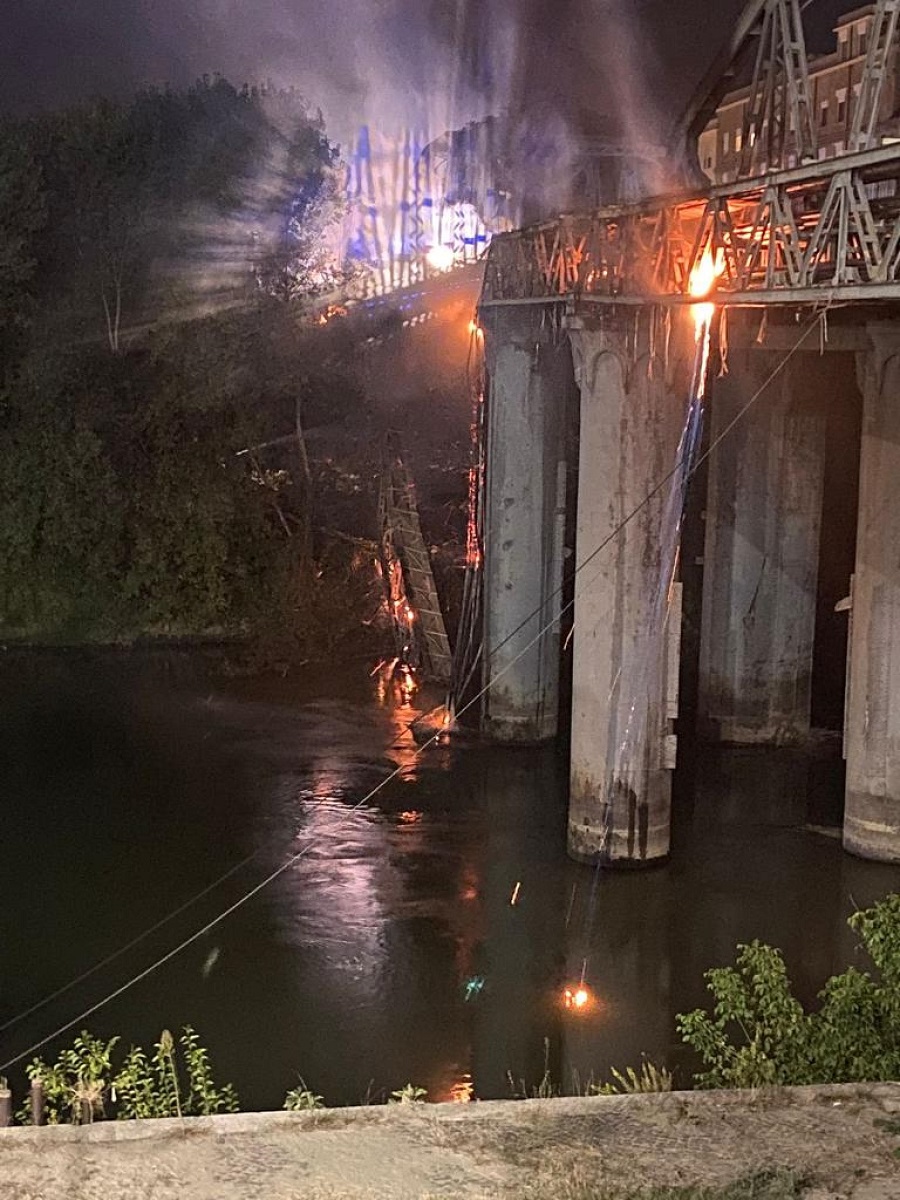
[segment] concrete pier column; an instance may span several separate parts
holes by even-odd
[[[571,355],[565,338],[545,328],[531,310],[492,313],[484,325],[488,381],[488,409],[485,522],[483,683],[489,686],[485,699],[484,731],[505,742],[536,742],[556,735],[559,697],[559,627],[564,545],[566,463],[565,458],[566,404],[571,384]]]
[[[687,384],[671,391],[662,377],[661,365],[648,377],[648,358],[635,358],[627,334],[573,325],[570,335],[581,402],[576,584],[568,847],[573,858],[638,866],[660,861],[669,854],[672,742],[668,741],[666,616],[663,542],[675,534],[661,529],[666,490],[658,485],[673,468],[687,401]],[[617,532],[628,516],[655,490],[655,497]],[[601,543],[607,543],[587,565],[583,565]]]
[[[856,562],[852,596],[852,624],[846,731],[847,778],[843,840],[846,849],[865,858],[900,862],[900,326],[872,326],[869,330],[874,349],[859,358],[863,408]]]
[[[805,741],[810,731],[811,684],[824,466],[827,392],[826,359],[801,353],[769,384],[765,386],[781,355],[753,348],[730,353],[728,375],[715,381],[711,403],[711,439],[717,439],[761,388],[766,388],[709,455],[699,681],[699,729],[709,739],[741,744],[787,744]]]

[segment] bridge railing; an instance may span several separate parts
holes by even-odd
[[[900,143],[709,189],[700,195],[657,198],[637,205],[569,215],[493,239],[488,255],[481,307],[512,303],[548,303],[565,300],[599,304],[690,303],[689,283],[693,270],[704,256],[712,253],[719,268],[715,297],[722,303],[816,303],[834,300],[874,301],[900,299]]]

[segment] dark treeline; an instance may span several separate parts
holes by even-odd
[[[296,444],[282,463],[235,452],[289,432],[326,409],[329,420],[358,418],[360,401],[350,381],[323,374],[320,352],[302,315],[304,303],[340,282],[324,236],[339,214],[336,153],[317,118],[292,93],[242,89],[215,78],[183,92],[146,91],[124,105],[102,101],[0,127],[0,637],[116,640],[146,634],[252,633],[267,625],[320,641],[315,608],[333,606],[324,592],[322,554],[316,569],[310,564],[310,486]],[[347,553],[328,569],[348,578]]]

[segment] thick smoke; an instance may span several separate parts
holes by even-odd
[[[437,134],[493,112],[544,109],[575,125],[585,112],[629,110],[636,97],[642,118],[648,114],[644,93],[672,113],[671,79],[681,79],[677,104],[684,100],[691,78],[698,78],[741,6],[741,0],[722,0],[713,6],[694,0],[436,0],[154,0],[83,0],[67,6],[52,0],[13,0],[5,11],[0,78],[0,106],[20,110],[55,105],[95,92],[124,94],[143,83],[186,85],[202,74],[221,72],[237,83],[271,81],[300,88],[314,108],[321,106],[333,132],[345,141],[364,123],[380,128],[427,127]]]

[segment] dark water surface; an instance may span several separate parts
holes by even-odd
[[[364,670],[329,680],[208,683],[184,656],[44,654],[0,662],[0,777],[2,781],[0,1025],[135,937],[250,855],[252,859],[213,892],[133,950],[39,1012],[0,1033],[0,1061],[5,1061],[105,996],[197,929],[304,845],[309,852],[245,907],[83,1023],[98,1033],[151,1043],[162,1028],[193,1023],[210,1049],[219,1078],[235,1082],[244,1108],[277,1108],[300,1075],[331,1104],[358,1102],[413,1081],[435,1098],[509,1096],[511,1078],[536,1086],[547,1063],[557,1087],[648,1058],[688,1072],[673,1015],[704,1001],[703,970],[731,959],[736,942],[758,937],[783,947],[798,993],[809,1001],[827,976],[855,958],[846,915],[900,884],[900,870],[847,857],[834,837],[811,830],[838,820],[841,779],[835,762],[784,751],[685,751],[679,773],[674,851],[670,866],[644,873],[615,874],[572,864],[564,856],[565,764],[555,750],[515,750],[459,745],[416,756],[407,724],[413,714],[379,692]],[[582,1014],[566,1011],[560,994],[583,973],[597,1000]],[[403,773],[370,802],[362,798],[397,765]]]

